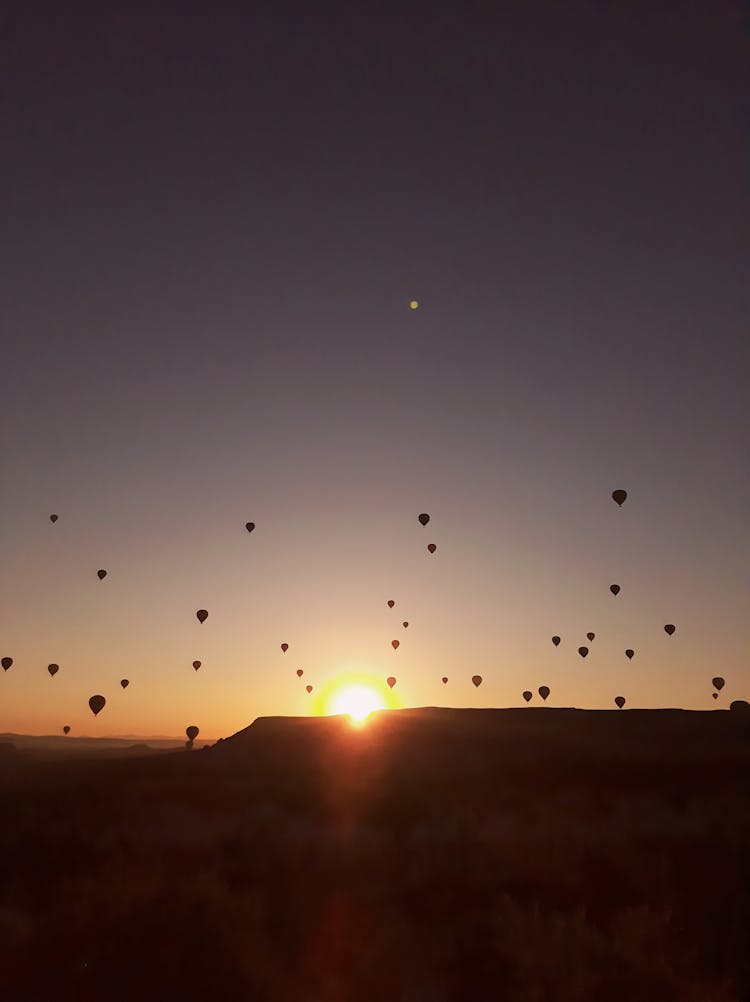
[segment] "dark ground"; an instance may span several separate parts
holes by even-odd
[[[750,998],[750,863],[750,720],[745,713],[664,711],[522,710],[412,710],[379,714],[361,731],[339,718],[261,719],[232,738],[204,750],[119,758],[39,760],[19,752],[0,755],[0,997],[7,1000],[232,999],[338,1002],[345,1000],[512,1000],[516,1002],[744,1002]]]

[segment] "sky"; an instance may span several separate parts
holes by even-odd
[[[550,686],[549,706],[611,707],[618,693],[632,706],[710,708],[750,696],[748,504],[748,23],[742,2],[631,4],[417,0],[407,3],[73,3],[10,3],[0,12],[0,123],[3,236],[0,246],[0,652],[15,662],[0,678],[0,732],[173,735],[196,723],[205,737],[227,736],[261,715],[313,713],[315,694],[357,672],[380,680],[394,673],[399,705],[522,706],[521,690]],[[86,704],[93,692],[109,701],[95,719]],[[710,699],[716,674],[727,678],[720,700]],[[629,491],[621,509],[609,497],[616,487]]]

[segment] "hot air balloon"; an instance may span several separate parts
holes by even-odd
[[[296,674],[298,678],[302,677],[304,673],[303,669],[299,668],[296,670]]]
[[[549,687],[545,685],[539,686],[538,692],[543,701],[546,701],[550,693]]]
[[[426,513],[422,513],[418,515],[418,520],[423,527],[424,527],[429,523],[430,519],[430,515]]]
[[[201,662],[200,660],[196,660],[192,662],[192,664],[193,668],[197,671],[201,666]]]
[[[665,632],[670,636],[674,634],[676,629],[675,625],[671,624],[664,625]]]
[[[437,551],[436,550],[437,548],[435,543],[429,543],[427,547],[428,551],[432,554]]]
[[[92,696],[88,701],[90,709],[95,716],[101,711],[106,704],[106,700],[104,696],[98,694]]]
[[[248,533],[251,533],[255,528],[255,523],[251,521],[246,523],[245,522],[245,527]]]
[[[196,725],[192,725],[187,727],[185,732],[188,739],[192,743],[199,734],[199,729]]]
[[[595,639],[595,635],[593,632],[589,632],[586,634],[589,641],[593,641]]]
[[[584,658],[588,655],[589,651],[588,647],[582,646],[578,648],[578,652],[582,658]]]
[[[561,638],[558,636],[552,636],[552,641],[555,646],[557,646],[561,643]]]
[[[13,659],[10,657],[3,657],[0,661],[2,667],[6,672],[13,664]]]
[[[716,690],[720,692],[723,688],[725,684],[725,679],[722,677],[714,677],[712,680],[712,684]]]
[[[64,725],[62,729],[64,734],[67,735],[71,729],[69,725]]]
[[[204,609],[199,609],[196,614],[198,620],[202,625],[208,617],[208,611]]]
[[[309,684],[305,687],[306,689],[306,691],[309,695],[313,690],[313,685]]]
[[[391,599],[392,600],[388,600],[387,604],[389,608],[393,608],[395,604],[395,601]]]
[[[471,680],[475,686],[475,687],[479,687],[481,685],[482,681],[482,676],[478,675],[474,675]]]
[[[448,677],[443,676],[441,680],[443,684],[447,684],[448,681]]]
[[[620,489],[613,491],[611,496],[618,506],[622,506],[625,501],[627,497],[627,491]]]
[[[49,664],[47,669],[50,676],[53,677],[59,670],[59,665],[55,663]]]
[[[620,584],[613,584],[611,585],[610,586],[610,590],[613,595],[616,596],[618,595],[621,589],[619,585]]]
[[[127,679],[120,679],[120,684],[123,689],[127,688],[129,684],[129,680]]]
[[[394,650],[397,650],[400,645],[400,641],[396,639],[393,639],[391,643]]]
[[[103,580],[107,575],[107,571],[104,569],[100,569],[97,571],[97,575],[99,579],[99,580]]]
[[[711,694],[713,699],[716,700],[718,699],[718,692],[712,692],[712,694]]]
[[[289,647],[288,643],[282,643],[280,646],[281,652],[286,653]]]
[[[50,514],[49,518],[52,523],[54,524],[58,519],[58,515],[56,514]]]
[[[396,677],[392,676],[389,676],[386,680],[386,681],[388,685],[391,689],[396,685],[397,681]]]
[[[529,702],[532,698],[532,692],[528,690],[526,690],[522,693],[523,699],[527,702]]]
[[[402,625],[404,628],[408,628],[409,624],[409,622],[408,621],[404,621],[403,620]]]
[[[633,649],[627,649],[626,648],[625,653],[628,658],[628,659],[632,659],[635,653]]]
[[[614,701],[618,709],[622,709],[626,702],[626,698],[620,695],[615,697]]]

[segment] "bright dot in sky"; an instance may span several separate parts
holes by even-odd
[[[410,301],[409,306],[411,310],[415,310],[417,309],[419,305],[418,301],[414,300]]]
[[[373,711],[385,708],[385,703],[378,693],[372,689],[364,686],[348,686],[338,691],[333,697],[330,703],[329,714],[348,714],[354,723],[362,723]]]

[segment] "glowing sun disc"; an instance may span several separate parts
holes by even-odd
[[[329,713],[334,714],[346,714],[356,723],[364,722],[372,712],[385,708],[386,704],[378,693],[372,689],[365,686],[356,685],[342,688],[331,700]]]

